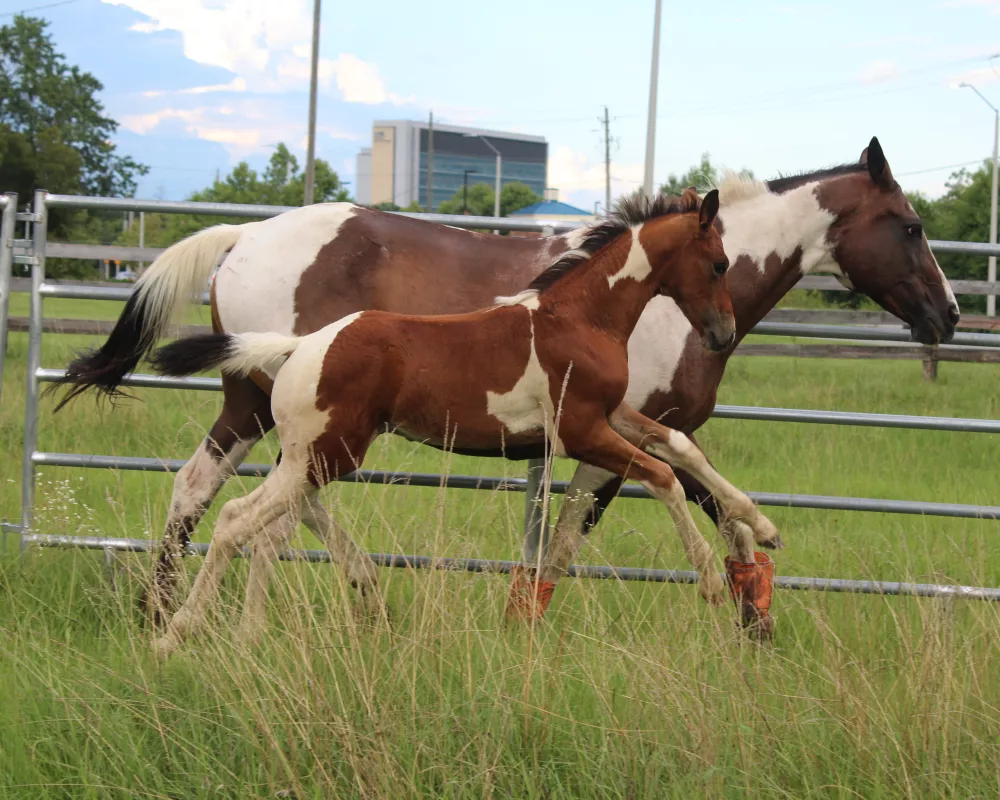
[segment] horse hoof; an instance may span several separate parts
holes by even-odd
[[[550,603],[555,589],[555,582],[537,580],[536,569],[518,565],[512,569],[511,574],[513,578],[505,609],[505,620],[512,622],[528,622],[541,619]]]
[[[712,607],[718,607],[724,604],[725,600],[724,587],[725,585],[721,578],[713,572],[699,577],[699,591],[704,600]]]
[[[154,654],[159,662],[163,663],[167,661],[175,648],[175,644],[171,641],[169,637],[165,636],[157,639],[153,643],[153,648]]]
[[[780,550],[786,548],[780,535],[780,534],[767,541],[762,541],[758,543],[762,548],[773,550]]]

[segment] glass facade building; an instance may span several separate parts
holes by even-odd
[[[547,173],[547,143],[543,137],[447,125],[435,125],[433,137],[433,210],[462,191],[464,176],[468,170],[468,184],[486,183],[492,190],[496,179],[496,156],[483,137],[501,153],[501,181],[504,185],[515,182],[524,183],[539,195],[545,193]],[[426,122],[402,121],[376,121],[373,126],[373,143],[371,148],[364,148],[358,155],[356,195],[359,201],[374,204],[392,202],[404,208],[416,201],[424,209],[428,207],[428,172],[430,139]]]

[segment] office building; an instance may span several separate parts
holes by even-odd
[[[466,179],[470,185],[483,182],[494,188],[496,176],[496,148],[501,154],[501,180],[503,184],[521,181],[541,196],[546,188],[547,143],[544,137],[441,124],[435,124],[433,134],[433,210],[460,191]],[[403,208],[415,202],[425,209],[428,205],[429,134],[427,121],[390,120],[373,122],[372,147],[363,147],[357,156],[355,196],[359,202],[373,205],[390,201]]]

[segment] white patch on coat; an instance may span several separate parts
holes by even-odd
[[[529,356],[523,374],[508,392],[486,392],[488,414],[496,418],[513,434],[535,431],[542,431],[551,438],[556,455],[565,457],[565,448],[555,431],[556,415],[550,391],[549,379],[541,365],[535,348],[534,329],[532,324]],[[529,324],[531,324],[531,311],[528,310]]]
[[[298,345],[275,377],[272,393],[272,409],[283,452],[282,458],[297,463],[309,457],[309,448],[326,428],[329,420],[328,412],[319,410],[316,405],[318,387],[326,355],[338,334],[362,316],[365,312],[358,312],[347,316],[309,335],[298,339]]]
[[[525,290],[513,296],[498,296],[494,299],[494,303],[498,306],[511,307],[509,306],[521,305],[531,310],[537,310],[539,306],[539,292],[532,289],[530,290]]]
[[[832,246],[827,240],[827,232],[836,217],[820,205],[817,194],[819,182],[810,182],[798,188],[779,194],[768,191],[751,193],[722,207],[719,215],[724,227],[723,244],[730,261],[734,263],[741,256],[748,256],[763,275],[767,257],[773,253],[783,260],[791,256],[797,248],[802,248],[801,273],[807,274],[815,270],[843,274],[832,256]]]
[[[215,291],[219,318],[224,330],[229,333],[268,331],[291,335],[295,324],[295,293],[304,271],[314,263],[320,250],[336,238],[341,226],[356,213],[358,207],[349,203],[328,203],[302,207],[248,227],[222,264],[215,278]]]
[[[630,278],[640,282],[646,279],[652,271],[652,267],[650,263],[646,252],[639,240],[639,231],[642,226],[632,227],[632,244],[625,262],[621,269],[608,277],[609,288],[613,288],[619,280]]]
[[[945,290],[949,302],[957,306],[957,300],[948,279],[945,275],[940,267],[935,255],[930,249],[925,232],[922,236],[925,245],[931,253],[931,257],[933,260],[938,273]],[[914,217],[918,216],[910,203],[907,200],[907,209],[912,213]]]
[[[628,343],[629,381],[625,401],[634,408],[641,408],[656,390],[666,391],[670,388],[685,348],[687,340],[693,329],[691,324],[671,297],[656,294],[646,306]]]

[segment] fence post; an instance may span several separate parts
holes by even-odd
[[[938,347],[936,346],[928,346],[924,348],[924,356],[922,362],[922,370],[924,379],[928,381],[936,381],[938,374]]]
[[[15,236],[17,201],[17,195],[13,193],[7,193],[4,197],[6,203],[2,209],[2,218],[0,218],[0,390],[2,390],[2,381],[4,370],[8,334],[7,330],[13,255],[13,240]]]
[[[31,269],[31,284],[27,370],[23,461],[22,468],[22,488],[21,525],[19,535],[21,550],[25,548],[25,536],[31,532],[34,514],[35,474],[33,457],[37,449],[38,429],[39,382],[37,372],[40,367],[43,312],[43,300],[40,290],[45,274],[47,223],[46,190],[37,190],[34,195],[32,236],[34,257]]]

